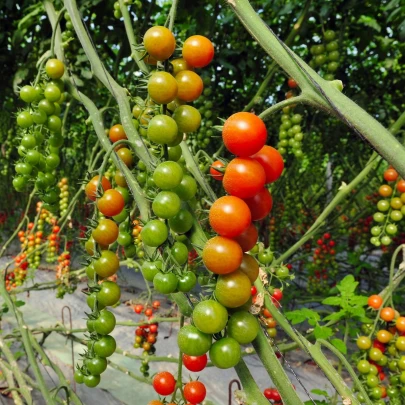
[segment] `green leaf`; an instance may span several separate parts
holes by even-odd
[[[357,280],[356,282],[353,275],[349,275],[342,279],[337,285],[338,290],[340,291],[342,295],[352,295],[356,289],[358,285],[358,284]]]
[[[319,321],[320,319],[320,315],[316,312],[310,309],[306,308],[301,308],[303,309],[287,312],[285,315],[288,320],[290,320],[293,325],[300,323],[301,323],[307,320],[308,322],[313,321]]]
[[[25,305],[25,302],[21,300],[19,300],[15,301],[15,303],[16,307],[20,307]]]
[[[354,296],[350,298],[350,304],[354,306],[359,306],[363,307],[363,306],[367,305],[368,301],[368,298],[364,296]]]
[[[337,321],[345,317],[346,317],[346,311],[340,310],[342,311],[335,312],[329,315],[322,320],[326,321]]]
[[[334,334],[332,328],[324,326],[317,325],[314,330],[314,334],[316,339],[327,339]]]
[[[362,15],[359,19],[358,22],[359,23],[369,27],[379,32],[381,31],[381,27],[375,19],[369,16]]]
[[[342,301],[341,297],[328,297],[322,301],[322,304],[327,305],[336,306],[340,306]]]
[[[336,348],[343,354],[347,354],[347,347],[345,343],[340,339],[332,339],[331,341],[332,345]]]
[[[315,389],[311,390],[311,393],[321,396],[323,396],[327,398],[329,398],[329,396],[328,392],[320,389]]]

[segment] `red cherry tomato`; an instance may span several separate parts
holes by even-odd
[[[258,161],[262,166],[265,172],[266,176],[266,184],[271,183],[277,180],[281,175],[283,171],[284,167],[284,162],[282,157],[280,153],[274,148],[265,144],[255,155],[251,156],[251,157]]]

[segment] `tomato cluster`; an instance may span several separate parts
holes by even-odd
[[[28,263],[26,260],[26,255],[23,253],[15,258],[15,262],[16,266],[12,271],[7,271],[7,274],[5,275],[5,279],[6,291],[10,291],[15,288],[22,285],[27,275],[27,271]]]
[[[404,387],[405,379],[405,355],[401,354],[405,351],[405,317],[399,315],[399,313],[390,307],[383,307],[383,300],[381,296],[377,295],[373,295],[368,298],[368,304],[369,308],[379,312],[379,321],[375,327],[371,324],[363,324],[362,329],[367,335],[358,337],[356,343],[360,351],[357,356],[357,369],[361,376],[360,378],[369,396],[373,399],[375,404],[381,405],[386,403],[384,399],[389,397],[389,404],[398,405],[403,403],[405,399],[405,391]],[[357,397],[361,403],[365,403],[363,396],[360,392]]]
[[[63,177],[58,184],[57,184],[60,190],[59,198],[60,197],[59,203],[60,215],[63,216],[67,213],[67,209],[69,204],[69,190],[68,179],[65,177]]]
[[[63,143],[62,128],[62,122],[60,118],[61,106],[66,97],[64,90],[64,83],[61,79],[64,73],[65,68],[63,63],[56,59],[49,59],[46,63],[45,70],[49,80],[43,84],[29,85],[23,86],[20,90],[20,98],[30,106],[26,109],[21,111],[17,114],[17,124],[20,128],[22,134],[21,143],[18,149],[18,154],[22,157],[15,167],[17,175],[13,180],[13,186],[18,191],[23,191],[30,181],[34,183],[44,203],[44,208],[52,212],[57,212],[59,195],[56,186],[56,177],[55,170],[60,164],[59,150]]]
[[[294,112],[294,106],[288,106],[283,108],[281,118],[281,123],[279,129],[279,135],[278,150],[281,155],[286,155],[289,150],[297,158],[303,158],[304,155],[302,149],[302,142],[304,138],[303,130],[301,125],[303,119],[302,115]]]
[[[336,281],[336,277],[338,272],[338,265],[336,261],[336,242],[331,237],[330,233],[326,233],[316,241],[317,247],[313,253],[313,260],[310,266],[310,275],[308,278],[308,290],[311,294],[318,292],[327,292],[332,284]]]
[[[332,30],[328,30],[324,32],[322,44],[318,44],[311,46],[310,51],[312,58],[309,63],[312,68],[320,70],[325,80],[334,80],[335,76],[334,75],[339,68],[339,64],[340,54],[338,50],[339,48],[339,43],[337,40],[336,32]]]
[[[387,246],[392,243],[392,239],[398,232],[398,225],[404,216],[405,212],[405,180],[399,178],[399,176],[396,170],[392,168],[388,168],[384,173],[384,179],[387,183],[380,186],[378,192],[382,199],[377,202],[377,207],[378,211],[373,215],[373,220],[378,223],[370,229],[371,235],[370,242],[375,246]]]

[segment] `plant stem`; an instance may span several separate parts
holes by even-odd
[[[138,381],[150,384],[152,383],[152,380],[149,378],[137,375],[128,369],[122,366],[112,362],[109,359],[108,361],[108,366],[109,366],[121,372]]]
[[[128,138],[134,146],[137,156],[142,160],[149,170],[151,170],[156,159],[152,156],[135,127],[132,118],[132,114],[126,89],[122,88],[107,71],[105,66],[102,63],[88,35],[82,20],[75,0],[65,0],[65,6],[69,14],[77,36],[90,62],[95,75],[111,93],[116,100],[119,106],[121,122]]]
[[[301,94],[301,95],[284,100],[270,107],[261,113],[259,116],[262,120],[266,121],[271,115],[287,106],[295,104],[304,104],[309,102],[309,100],[306,96],[305,94]]]
[[[226,0],[245,27],[263,48],[280,66],[289,76],[295,79],[304,93],[310,98],[313,105],[335,116],[368,140],[381,155],[398,170],[402,177],[405,177],[405,148],[391,133],[360,107],[337,89],[334,84],[323,79],[300,58],[278,39],[274,33],[255,12],[248,0]]]
[[[303,404],[294,388],[293,387],[289,378],[285,372],[271,345],[269,343],[261,327],[257,336],[253,342],[253,346],[273,382],[277,387],[280,394],[285,405],[294,405]]]
[[[173,31],[173,29],[176,17],[178,4],[178,0],[172,0],[172,5],[169,14],[169,22],[168,29],[171,31]]]
[[[11,395],[13,399],[15,405],[23,405],[23,402],[18,392],[22,391],[21,390],[16,388],[14,380],[14,376],[12,371],[5,366],[5,362],[2,360],[0,360],[0,368],[3,374],[4,375],[8,385],[7,391],[11,392]]]
[[[262,95],[268,87],[268,85],[277,69],[277,64],[274,60],[270,65],[268,69],[267,73],[262,83],[256,93],[249,102],[243,110],[244,111],[249,111],[257,104],[260,99]],[[312,0],[308,0],[300,16],[295,24],[294,24],[293,28],[285,40],[285,44],[289,46],[292,44],[295,38],[298,34],[300,30],[308,15],[311,3]]]
[[[14,356],[6,342],[0,336],[0,348],[7,360],[13,376],[14,376],[18,384],[21,393],[27,403],[32,403],[32,399],[30,391],[28,387],[25,382]]]
[[[177,379],[176,388],[171,398],[171,402],[175,401],[177,391],[180,390],[181,394],[184,400],[184,398],[182,384],[182,374],[183,360],[182,358],[183,354],[179,349],[178,362],[178,366]],[[184,317],[185,316],[181,315],[180,320],[180,330],[184,325]]]
[[[1,278],[0,283],[0,293],[4,300],[6,305],[13,314],[17,321],[18,325],[21,335],[23,344],[27,355],[28,361],[32,369],[42,395],[47,404],[54,404],[54,400],[53,400],[47,387],[36,360],[33,348],[30,339],[28,332],[28,328],[25,324],[22,316],[19,310],[15,306],[13,301],[7,291],[5,287],[4,278]]]
[[[235,365],[235,370],[240,380],[243,387],[244,392],[246,395],[246,402],[242,402],[248,405],[269,405],[269,403],[257,385],[250,372],[243,359],[242,358],[236,366]]]
[[[143,60],[141,60],[143,54],[137,50],[137,42],[135,37],[133,28],[132,26],[131,17],[128,10],[128,6],[125,4],[124,0],[119,0],[120,8],[121,12],[124,22],[126,32],[131,50],[131,56],[135,61],[139,68],[143,73],[148,74],[149,70],[147,66]]]

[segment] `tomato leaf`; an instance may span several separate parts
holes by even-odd
[[[340,306],[342,301],[341,297],[329,297],[322,301],[322,304],[327,305],[336,306]]]
[[[308,321],[308,323],[313,325],[318,321],[320,320],[320,315],[316,312],[310,309],[306,308],[301,308],[303,309],[287,312],[285,315],[288,320],[290,320],[293,325],[304,322],[304,321]]]
[[[333,331],[332,328],[331,328],[324,326],[317,325],[314,330],[314,334],[316,339],[327,339],[331,336],[333,335]]]
[[[334,347],[338,349],[341,353],[346,354],[347,354],[347,347],[345,343],[340,339],[332,339],[331,342]]]

